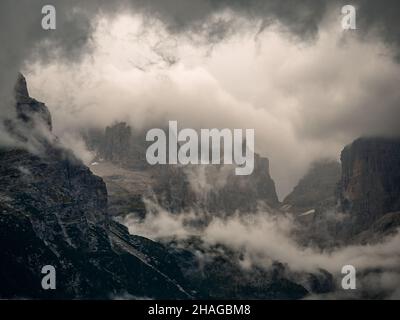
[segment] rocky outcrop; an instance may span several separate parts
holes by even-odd
[[[206,212],[211,214],[230,215],[237,211],[242,212],[255,212],[261,207],[270,211],[280,205],[276,192],[275,185],[269,173],[269,160],[256,154],[253,173],[248,176],[237,176],[234,172],[234,166],[212,165],[191,165],[187,166],[171,165],[148,165],[145,158],[146,147],[145,134],[135,132],[124,123],[118,123],[101,131],[92,131],[85,134],[85,138],[90,148],[98,154],[96,161],[99,165],[94,166],[93,170],[104,178],[110,191],[119,190],[110,194],[109,200],[111,204],[117,204],[111,208],[117,215],[124,215],[128,213],[134,213],[136,207],[140,216],[143,216],[143,201],[140,201],[140,196],[150,198],[162,207],[171,212],[179,212],[191,210]],[[143,189],[142,184],[144,175],[147,175],[148,189]],[[115,175],[104,168],[115,166]],[[117,173],[123,169],[131,172],[123,175]],[[134,179],[135,174],[137,178],[137,183],[135,186]],[[120,196],[123,194],[127,195],[125,200]]]
[[[220,244],[212,245],[203,243],[199,237],[192,237],[185,240],[171,243],[168,247],[172,254],[176,257],[182,271],[191,284],[202,297],[209,299],[225,299],[228,297],[232,299],[300,299],[305,297],[309,292],[306,287],[312,288],[314,293],[321,289],[315,287],[318,285],[322,287],[326,281],[332,283],[329,277],[314,275],[315,279],[311,279],[309,274],[305,274],[299,275],[289,270],[288,266],[275,262],[267,269],[254,265],[243,267],[244,262],[243,256],[240,252],[232,250],[225,246]]]
[[[254,166],[254,170],[252,174],[247,176],[238,176],[231,172],[228,176],[225,184],[219,189],[213,191],[209,194],[212,200],[209,205],[210,208],[216,207],[220,211],[224,211],[230,214],[236,211],[243,212],[255,212],[259,209],[265,209],[270,212],[279,206],[279,202],[276,191],[275,184],[270,175],[269,164],[269,160],[256,154],[255,153]]]
[[[119,122],[112,125],[108,126],[103,130],[97,129],[90,129],[83,133],[82,134],[89,148],[96,153],[96,160],[104,160],[120,166],[126,168],[134,170],[138,169],[142,170],[148,166],[145,155],[146,148],[145,141],[145,137],[142,132],[137,132],[133,130],[124,122]]]
[[[321,210],[321,209],[334,206],[336,202],[335,197],[336,189],[341,177],[341,168],[339,162],[332,160],[321,160],[313,163],[307,173],[299,182],[288,196],[284,199],[283,204],[285,206],[289,209],[298,213],[304,213],[310,210]]]
[[[45,104],[38,101],[30,97],[28,91],[26,81],[23,75],[19,74],[14,90],[15,90],[16,110],[18,119],[19,119],[25,122],[25,125],[31,124],[31,126],[40,124],[44,124],[47,129],[52,130],[52,125],[51,116],[49,111]],[[32,123],[36,121],[35,125]]]
[[[234,174],[233,168],[227,168],[223,167],[219,168],[219,173],[216,174],[210,173],[211,178],[209,184],[214,187],[206,194],[206,209],[210,212],[221,212],[230,215],[236,212],[247,213],[256,212],[259,210],[266,210],[270,213],[279,206],[279,201],[276,193],[275,184],[270,175],[268,159],[255,154],[254,165],[254,170],[252,174],[247,176],[239,176]]]
[[[336,210],[337,198],[336,200],[337,189],[341,176],[341,170],[340,165],[337,161],[325,159],[326,160],[319,160],[311,164],[310,169],[294,188],[292,192],[284,199],[281,209],[291,215],[298,227],[295,231],[295,236],[298,242],[306,246],[327,247],[337,245],[336,229],[340,220]]]
[[[373,223],[365,230],[357,234],[352,240],[353,243],[370,244],[379,242],[388,237],[392,236],[397,233],[400,226],[400,212],[394,212],[385,214],[380,218],[379,218]]]
[[[106,186],[101,178],[96,176],[70,152],[58,146],[56,139],[50,141],[46,138],[41,140],[42,146],[39,152],[32,153],[28,150],[20,147],[0,147],[0,298],[112,298],[122,295],[171,299],[191,297],[179,283],[183,278],[173,258],[163,246],[147,239],[130,236],[126,228],[112,221],[107,211],[107,193]],[[18,119],[9,121],[13,130],[10,134],[25,141],[30,141],[24,134],[32,131],[39,124],[51,129],[51,117],[45,105],[29,97],[25,81],[21,75],[16,87],[17,112]],[[43,290],[41,286],[41,268],[46,265],[55,266],[57,277],[57,290]],[[45,135],[52,135],[49,130]],[[22,129],[15,132],[16,127]]]
[[[393,138],[360,138],[344,148],[341,154],[341,170],[336,162],[324,162],[313,165],[311,169],[284,201],[283,210],[295,213],[296,220],[300,225],[298,239],[304,244],[309,245],[313,244],[324,247],[354,243],[371,243],[383,240],[385,236],[393,234],[400,225],[398,214],[400,210],[400,140]]]
[[[350,214],[352,222],[352,233],[358,232],[367,228],[387,213],[396,212],[400,211],[400,140],[392,138],[361,138],[344,148],[341,155],[342,167],[342,177],[340,187],[339,196],[342,210]]]

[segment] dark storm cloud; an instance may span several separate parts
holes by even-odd
[[[189,1],[181,0],[159,1],[134,1],[129,1],[133,8],[141,8],[150,16],[155,16],[165,23],[168,29],[172,32],[204,32],[204,28],[207,28],[207,34],[213,39],[221,39],[230,32],[230,25],[234,21],[224,21],[219,20],[217,23],[204,26],[204,22],[208,21],[213,14],[227,10],[250,19],[261,19],[264,27],[273,22],[278,21],[290,31],[299,36],[310,35],[314,34],[317,29],[319,23],[322,18],[326,8],[326,1],[321,0],[313,1],[308,0],[304,1],[298,1],[292,0],[284,1],[272,0],[268,1],[254,0],[242,1],[244,0],[199,0]]]
[[[171,32],[204,32],[205,27],[211,39],[221,39],[232,31],[229,25],[234,21],[219,21],[213,24],[204,25],[213,14],[227,9],[243,17],[250,19],[258,19],[262,20],[261,30],[273,23],[277,22],[281,25],[282,29],[290,32],[301,39],[311,38],[317,33],[319,25],[328,10],[336,10],[340,16],[342,6],[348,4],[354,5],[357,9],[358,34],[364,35],[373,29],[377,29],[386,41],[398,45],[400,40],[400,3],[396,0],[388,0],[383,2],[374,0],[355,0],[351,1],[337,0],[207,0],[155,0],[151,1],[139,0],[128,0],[123,1],[125,8],[129,8],[135,12],[139,11],[153,18],[157,18],[164,22]]]
[[[397,46],[400,44],[400,2],[396,0],[377,1],[367,0],[360,0],[355,2],[358,8],[358,13],[357,13],[359,28],[361,31],[365,30],[376,29],[385,40]]]
[[[279,22],[284,29],[301,38],[311,37],[315,34],[322,19],[328,8],[336,8],[340,14],[340,6],[346,2],[340,1],[314,0],[247,0],[155,0],[151,1],[139,0],[120,0],[116,1],[94,0],[85,1],[69,0],[56,0],[49,2],[57,8],[57,29],[53,31],[45,31],[41,29],[40,21],[42,17],[41,8],[50,1],[24,0],[17,1],[3,0],[0,5],[0,19],[1,23],[0,38],[3,48],[1,55],[1,67],[19,66],[22,62],[33,54],[42,59],[53,57],[56,51],[58,56],[74,59],[86,52],[93,29],[93,18],[100,14],[111,15],[121,11],[142,14],[152,19],[157,19],[163,22],[170,32],[197,32],[209,37],[209,41],[217,41],[222,39],[233,30],[229,27],[234,21],[224,21],[220,19],[210,22],[210,17],[226,9],[249,19],[258,19],[262,21],[261,30],[272,23]],[[398,1],[388,0],[383,3],[371,0],[358,0],[351,3],[359,8],[358,19],[360,32],[374,28],[378,28],[386,40],[396,44],[400,38],[400,19],[398,19],[399,6]]]

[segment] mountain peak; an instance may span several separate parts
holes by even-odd
[[[20,73],[18,73],[18,75],[16,83],[14,89],[17,96],[29,97],[26,80],[24,76]]]
[[[34,124],[38,120],[46,125],[51,132],[52,122],[50,113],[48,109],[45,104],[34,99],[30,97],[27,87],[27,83],[25,77],[19,72],[14,88],[17,115],[19,119],[26,123]]]

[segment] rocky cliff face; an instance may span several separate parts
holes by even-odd
[[[191,296],[177,283],[184,281],[179,269],[163,246],[146,239],[130,236],[126,228],[112,221],[107,212],[107,191],[103,180],[95,175],[68,151],[44,138],[39,152],[34,153],[18,147],[0,147],[0,298],[109,298],[126,294],[133,296],[163,298],[187,298]],[[47,135],[51,135],[51,116],[45,105],[29,97],[24,77],[20,76],[16,88],[16,104],[18,120],[9,120],[8,125],[16,140],[30,141],[24,134],[41,124],[48,129]],[[41,268],[46,265],[55,266],[57,277],[57,290],[42,290],[41,285]],[[146,246],[146,253],[141,249]]]
[[[342,210],[350,214],[354,232],[365,229],[382,217],[387,213],[400,211],[400,140],[387,138],[361,138],[344,148],[341,155],[342,167],[342,176],[339,196]]]
[[[143,205],[139,197],[148,197],[155,201],[162,207],[171,212],[180,212],[188,210],[196,210],[213,214],[230,215],[237,211],[242,212],[255,212],[261,207],[271,210],[278,207],[279,203],[274,182],[270,176],[268,159],[255,154],[255,165],[254,172],[248,176],[235,176],[233,166],[212,165],[198,166],[163,165],[149,166],[145,158],[146,147],[145,134],[135,133],[124,123],[119,123],[100,131],[87,133],[85,137],[88,144],[98,155],[97,160],[100,164],[92,169],[104,178],[109,189],[113,191],[117,188],[123,187],[126,199],[121,199],[121,192],[113,192],[110,196],[110,202],[116,204],[117,208],[112,208],[113,212],[126,213],[131,208],[133,213],[136,208],[143,216]],[[122,168],[131,172],[126,175],[114,174],[107,169],[113,166],[119,166],[113,171],[118,172]],[[148,190],[142,187],[144,174],[148,183]],[[137,177],[137,184],[134,183],[134,176],[135,172]],[[103,164],[99,159],[112,164]],[[131,199],[136,199],[133,204]]]
[[[360,138],[344,148],[341,154],[341,169],[337,162],[322,162],[315,164],[289,195],[284,200],[282,209],[295,214],[295,220],[300,224],[299,240],[308,245],[313,244],[319,246],[331,246],[352,243],[368,243],[376,242],[393,233],[400,225],[399,213],[400,209],[400,140],[387,138]]]
[[[275,208],[279,207],[279,201],[276,193],[275,184],[270,175],[269,164],[269,160],[256,154],[255,153],[254,166],[254,170],[251,176],[236,176],[233,172],[229,172],[224,185],[222,185],[220,189],[213,190],[209,195],[211,202],[207,205],[210,209],[215,207],[220,211],[224,211],[230,214],[236,211],[243,212],[255,212],[259,209],[265,209],[271,212]]]
[[[194,166],[188,166],[184,167],[176,166],[158,166],[154,169],[157,173],[157,179],[153,187],[157,200],[163,207],[172,212],[179,212],[192,210],[222,216],[228,216],[237,212],[248,213],[255,212],[259,209],[266,209],[271,211],[278,206],[279,202],[277,197],[274,183],[269,174],[269,166],[268,159],[256,155],[255,160],[255,166],[253,174],[248,176],[239,176],[235,175],[233,166],[214,165]]]
[[[339,163],[334,160],[320,160],[313,163],[308,171],[295,187],[291,193],[284,199],[281,209],[293,216],[294,220],[299,227],[296,237],[299,242],[307,246],[327,247],[337,244],[336,229],[339,221],[336,209],[337,200],[336,197],[338,185],[341,177],[341,168]]]
[[[310,210],[316,210],[334,206],[336,201],[335,198],[336,189],[341,177],[341,168],[339,162],[332,160],[319,160],[321,161],[314,162],[306,174],[299,182],[288,196],[284,199],[283,204],[288,206],[287,208],[301,214]]]
[[[0,148],[0,298],[92,299],[137,298],[177,299],[204,298],[303,298],[308,292],[304,286],[289,279],[284,267],[278,265],[268,272],[260,269],[244,270],[240,267],[240,255],[226,248],[215,248],[214,258],[205,263],[198,259],[197,250],[204,250],[200,240],[196,247],[191,239],[187,245],[161,244],[142,237],[130,235],[126,227],[112,220],[108,210],[106,185],[100,177],[96,176],[71,153],[60,146],[51,131],[51,116],[46,106],[29,97],[24,78],[20,76],[16,89],[17,107],[17,119],[8,120],[9,133],[17,140],[25,143]],[[264,197],[270,192],[271,180],[264,185],[264,178],[269,177],[266,162],[258,159],[261,181],[254,180],[252,192],[259,186],[256,197]],[[52,265],[56,271],[56,290],[44,290],[41,286],[42,275],[41,270],[44,265]],[[24,134],[30,134],[38,126],[48,131],[39,130],[36,142],[42,146],[33,152],[27,147],[31,140]],[[126,170],[132,175],[127,183],[138,183],[138,171]],[[148,181],[141,175],[142,192]],[[168,179],[180,176],[175,173],[167,173]],[[122,171],[120,175],[125,176],[126,172]]]
[[[30,97],[28,91],[26,81],[22,74],[19,74],[15,87],[15,92],[16,108],[18,119],[24,121],[26,125],[30,124],[32,128],[33,122],[37,121],[36,125],[43,124],[50,130],[52,129],[52,125],[51,116],[49,111],[47,107],[42,103]]]
[[[123,121],[107,127],[103,130],[99,129],[91,129],[83,133],[84,138],[89,148],[97,153],[97,160],[103,159],[104,161],[108,161],[122,167],[134,170],[137,169],[143,170],[148,166],[145,155],[146,149],[144,133],[134,131]]]
[[[10,120],[9,125],[15,138],[30,142],[23,134],[31,132],[37,125],[47,127],[46,138],[37,140],[43,145],[35,153],[20,147],[0,147],[0,298],[33,298],[82,299],[140,298],[177,299],[197,297],[206,298],[302,298],[309,292],[305,287],[288,278],[288,270],[278,263],[269,271],[257,268],[245,271],[240,265],[240,254],[225,248],[212,248],[216,256],[205,264],[198,257],[198,250],[204,250],[200,239],[190,239],[187,244],[161,244],[142,237],[130,235],[126,227],[112,220],[108,213],[107,192],[106,185],[100,177],[96,176],[70,152],[57,144],[57,139],[51,134],[51,117],[45,105],[32,99],[28,95],[24,79],[20,77],[17,87],[17,109],[21,102],[25,106],[18,111],[18,120]],[[267,161],[258,157],[257,162],[258,178],[245,183],[243,189],[250,185],[256,197],[277,201],[274,195],[269,199],[273,184],[269,178]],[[43,290],[41,286],[42,277],[41,268],[46,265],[52,265],[56,271],[56,290]],[[171,177],[179,177],[176,172]]]

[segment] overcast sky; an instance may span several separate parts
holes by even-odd
[[[361,135],[398,135],[400,70],[398,66],[400,30],[398,1],[352,1],[357,8],[357,30],[345,31],[341,29],[341,1],[281,1],[274,0],[256,1],[177,0],[171,1],[53,1],[57,11],[57,30],[44,32],[40,26],[42,1],[4,1],[0,5],[0,40],[3,45],[0,54],[0,91],[2,115],[10,113],[8,101],[16,72],[22,70],[27,78],[31,95],[47,104],[53,116],[56,133],[62,135],[87,126],[105,126],[114,121],[124,120],[139,128],[165,126],[167,120],[177,120],[182,127],[207,128],[215,127],[252,128],[256,130],[256,151],[270,158],[271,172],[281,197],[288,193],[313,160],[323,157],[338,157],[343,146]]]

